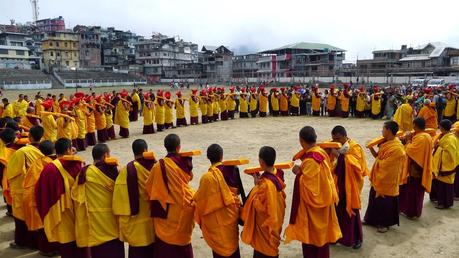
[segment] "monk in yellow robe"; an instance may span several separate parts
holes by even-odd
[[[426,192],[430,193],[431,189],[433,175],[432,174],[432,151],[433,149],[432,138],[429,134],[425,132],[425,128],[426,124],[423,118],[417,117],[413,121],[414,134],[409,134],[405,140],[406,143],[405,148],[407,159],[400,178],[400,193],[399,197],[400,203],[400,212],[410,218],[419,218],[422,213],[424,194]]]
[[[282,226],[284,219],[286,205],[285,200],[286,196],[284,191],[285,187],[284,178],[284,171],[274,168],[276,156],[276,152],[273,147],[265,146],[259,150],[259,159],[260,167],[265,171],[261,174],[253,174],[255,186],[251,191],[241,211],[240,217],[244,223],[244,227],[241,236],[242,241],[251,246],[254,250],[254,257],[279,257],[279,248],[281,237]]]
[[[197,95],[197,91],[199,90],[193,89],[190,97],[189,98],[189,104],[190,120],[190,124],[193,125],[197,125],[199,122],[199,117],[198,110],[200,107],[200,100],[198,96]],[[205,117],[204,113],[201,117]]]
[[[455,192],[454,199],[455,201],[459,200],[459,152],[456,152],[458,156],[457,157],[458,163],[456,167],[456,170],[454,184],[454,194]],[[457,140],[458,144],[457,149],[459,149],[459,121],[458,121],[454,123],[451,130],[454,134]]]
[[[35,110],[33,107],[29,107],[27,108],[27,112],[21,119],[21,125],[27,128],[30,128],[35,125],[41,125],[41,120],[40,116],[35,115]]]
[[[10,195],[12,199],[12,210],[15,223],[15,240],[9,245],[12,247],[22,247],[37,248],[37,233],[27,229],[23,207],[23,194],[24,190],[23,185],[26,174],[32,163],[43,156],[42,152],[38,149],[38,145],[44,133],[43,127],[35,126],[29,130],[29,139],[31,143],[14,152],[10,157],[7,163],[5,177],[7,181]]]
[[[288,116],[289,112],[289,98],[287,94],[286,95],[286,90],[285,88],[281,88],[280,103],[280,112],[282,116]]]
[[[107,129],[107,123],[106,110],[107,108],[105,100],[103,100],[102,95],[101,95],[96,98],[96,102],[94,106],[94,110],[95,128],[97,131],[97,139],[99,143],[103,143],[109,140]]]
[[[234,167],[229,168],[222,165],[223,154],[223,150],[219,144],[211,144],[207,150],[207,157],[211,163],[211,165],[207,172],[201,177],[199,187],[193,198],[195,203],[195,221],[199,224],[206,242],[211,247],[213,254],[213,258],[218,258],[229,257],[233,258],[240,257],[239,246],[239,235],[238,222],[241,203],[238,196],[238,186],[233,183],[241,178],[235,178]],[[225,221],[225,223],[218,223],[219,219]]]
[[[313,87],[312,100],[312,115],[315,116],[320,116],[321,100],[321,96],[319,90],[320,89],[316,86]]]
[[[443,118],[452,121],[456,121],[456,113],[457,101],[456,99],[451,92],[447,92],[449,93],[446,93],[446,105],[444,111]]]
[[[153,256],[155,236],[153,221],[151,217],[150,203],[146,192],[145,183],[156,160],[152,152],[148,152],[148,147],[146,141],[142,139],[136,139],[132,144],[132,148],[134,155],[134,160],[128,163],[121,171],[116,180],[113,195],[113,212],[118,217],[120,236],[120,240],[129,244],[129,249],[128,253],[130,258],[148,258]]]
[[[47,239],[51,242],[57,242],[59,252],[62,258],[83,258],[87,257],[85,248],[78,248],[76,244],[74,203],[71,196],[71,188],[81,170],[83,161],[78,157],[73,155],[74,151],[70,139],[62,138],[55,142],[55,150],[57,155],[57,159],[45,166],[41,174],[35,187],[36,201],[38,212],[42,220]]]
[[[0,186],[2,189],[3,195],[6,205],[7,212],[5,213],[9,216],[12,216],[12,200],[9,187],[8,188],[8,183],[6,175],[8,162],[9,162],[10,158],[16,150],[23,146],[16,145],[16,131],[11,128],[4,128],[0,133],[0,181]]]
[[[173,114],[174,102],[175,101],[171,100],[171,93],[169,92],[164,93],[165,99],[164,111],[165,117],[164,128],[167,129],[171,128],[175,128],[174,124],[173,123]]]
[[[144,104],[142,109],[143,123],[143,134],[151,134],[155,132],[153,123],[154,121],[154,115],[155,109],[154,102],[154,95],[146,94],[145,93],[144,100]],[[153,99],[151,99],[151,95],[152,97]]]
[[[350,106],[350,102],[351,94],[349,88],[349,84],[344,84],[344,89],[341,93],[339,97],[340,104],[341,110],[341,116],[342,118],[346,118],[349,116]]]
[[[430,128],[437,129],[438,127],[438,123],[437,112],[435,108],[435,105],[432,105],[431,101],[429,99],[425,99],[423,107],[420,110],[417,117],[420,117],[424,119],[426,124],[426,128]]]
[[[277,88],[274,88],[270,91],[272,91],[270,98],[270,102],[271,106],[272,115],[275,117],[279,116],[280,106],[279,108],[280,95]]]
[[[213,121],[218,121],[219,119],[220,110],[219,101],[219,97],[216,93],[216,88],[214,88],[212,98],[211,96],[212,104],[212,109],[213,117]]]
[[[26,114],[26,110],[28,106],[28,103],[24,100],[24,96],[23,94],[19,94],[17,100],[13,102],[14,117],[22,117]]]
[[[452,127],[452,123],[449,119],[445,119],[440,122],[440,128],[441,134],[438,141],[435,143],[433,157],[433,172],[435,177],[432,182],[432,189],[430,199],[437,202],[436,208],[441,209],[447,209],[454,205],[454,188],[456,173],[458,173],[457,168],[459,164],[459,143],[454,133],[450,131]]]
[[[94,102],[93,98],[90,96],[85,99],[86,113],[86,142],[88,146],[94,146],[96,143],[96,130],[95,111]]]
[[[372,146],[369,150],[376,159],[373,165],[370,175],[371,189],[370,188],[368,207],[364,219],[364,223],[378,227],[378,232],[383,233],[387,232],[390,226],[399,225],[399,185],[400,179],[406,159],[406,153],[403,145],[396,136],[399,129],[397,123],[393,121],[385,121],[383,128],[383,136],[385,141],[379,145],[379,150],[377,153]]]
[[[288,243],[294,240],[300,241],[302,244],[303,257],[329,257],[329,243],[335,243],[342,236],[338,220],[334,206],[338,203],[338,196],[332,174],[332,167],[330,159],[327,153],[323,149],[316,145],[316,134],[314,129],[309,126],[305,126],[300,131],[299,135],[300,143],[305,152],[302,158],[301,166],[295,166],[292,170],[296,176],[295,179],[291,213],[288,228],[287,226],[285,233],[286,238],[284,242]]]
[[[228,116],[227,101],[227,96],[225,92],[225,88],[223,87],[221,87],[219,91],[218,99],[219,98],[218,104],[220,112],[220,120],[224,121],[228,120]]]
[[[188,184],[193,179],[192,168],[192,161],[191,157],[182,157],[178,154],[181,148],[180,139],[176,134],[168,134],[164,140],[164,145],[168,153],[167,156],[154,165],[146,182],[146,188],[149,198],[152,202],[151,205],[154,227],[156,236],[153,257],[184,258],[189,258],[193,257],[193,250],[191,244],[191,238],[194,227],[194,207],[192,199],[195,191]]]
[[[393,118],[393,122],[394,121],[398,124],[400,132],[401,131],[405,131],[403,132],[412,131],[413,129],[413,125],[412,121],[413,121],[415,115],[413,107],[412,108],[413,100],[411,99],[407,101],[409,102],[403,104],[398,107]]]
[[[210,90],[206,99],[207,107],[207,119],[209,123],[215,121],[214,118],[214,102],[213,103],[214,96],[212,92]],[[215,111],[216,112],[218,112],[218,110]]]
[[[74,202],[76,243],[78,247],[89,248],[92,258],[102,258],[107,257],[124,258],[124,244],[118,239],[119,231],[117,218],[112,211],[113,197],[113,192],[116,178],[118,175],[117,161],[110,157],[110,151],[107,145],[102,143],[97,143],[92,150],[93,164],[83,167],[71,189],[71,196]]]
[[[359,118],[363,118],[365,115],[366,97],[366,91],[365,86],[361,86],[359,89],[359,92],[357,93],[356,108],[356,117]]]
[[[249,106],[249,104],[247,100],[247,94],[246,89],[244,86],[241,90],[240,97],[240,108],[239,113],[240,111],[239,117],[242,118],[248,118]]]
[[[259,109],[260,117],[265,117],[267,116],[268,108],[268,97],[267,93],[264,88],[265,87],[260,87],[259,105]]]
[[[57,124],[55,119],[53,115],[51,114],[42,114],[42,122],[45,133],[43,137],[44,140],[49,140],[53,142],[57,141]],[[53,104],[51,100],[46,100],[48,101],[43,102],[43,106],[46,112],[51,112],[52,110]]]
[[[327,103],[327,111],[330,117],[334,117],[336,114],[336,108],[337,98],[334,85],[331,85],[330,88],[328,95],[326,99]]]
[[[7,98],[3,98],[2,101],[3,105],[3,109],[1,117],[3,118],[8,117],[13,118],[15,117],[13,105],[9,103]]]
[[[139,111],[141,108],[141,102],[140,97],[138,93],[137,89],[134,89],[130,97],[131,107],[131,108],[129,112],[129,121],[137,121],[138,119],[138,115]]]
[[[52,103],[52,112],[58,113],[62,110],[60,110],[59,102],[56,96],[57,95],[52,95],[51,99]]]
[[[363,233],[360,215],[361,203],[361,192],[363,187],[364,179],[369,173],[363,149],[356,141],[348,138],[345,128],[341,126],[335,126],[331,133],[333,141],[341,143],[342,147],[338,150],[332,149],[332,154],[337,160],[333,170],[334,180],[337,189],[339,200],[336,210],[341,231],[343,236],[338,242],[343,245],[356,249],[360,249],[363,239]]]
[[[39,149],[44,156],[37,159],[31,164],[25,176],[23,184],[24,191],[23,194],[23,209],[25,222],[29,231],[37,231],[38,245],[38,250],[42,256],[53,256],[57,255],[57,247],[55,243],[50,243],[47,238],[43,228],[43,223],[38,213],[35,195],[35,188],[41,173],[46,165],[52,162],[55,158],[54,149],[54,145],[51,141],[45,140],[38,146]]]
[[[199,98],[199,107],[201,114],[201,120],[203,124],[205,124],[209,122],[208,117],[208,111],[207,96],[206,90],[201,90]],[[195,121],[195,119],[190,119],[193,121]],[[190,102],[191,104],[191,101]]]
[[[292,96],[290,100],[290,115],[297,116],[299,115],[299,111],[300,99],[301,94],[299,90],[300,89],[296,89],[292,94]]]
[[[129,136],[129,113],[131,106],[131,104],[126,99],[128,93],[123,91],[120,95],[120,99],[117,104],[115,112],[114,123],[120,126],[120,128],[119,135],[123,138],[128,138]]]
[[[57,125],[57,139],[61,138],[65,138],[72,139],[73,128],[71,123],[71,119],[69,117],[65,117],[61,116],[62,117],[58,117],[56,121]],[[68,108],[70,106],[71,102],[67,101],[61,101],[60,104],[61,113],[68,114],[69,111]]]
[[[185,116],[185,99],[182,98],[182,94],[179,90],[176,94],[177,98],[174,105],[176,110],[176,126],[178,127],[187,126],[187,122]]]
[[[378,86],[374,86],[374,91],[372,95],[371,96],[371,116],[373,119],[377,119],[381,118],[383,112],[382,111],[382,104],[381,93]]]
[[[234,115],[236,111],[236,106],[235,95],[236,97],[235,91],[235,87],[233,86],[230,87],[230,92],[227,97],[226,100],[226,104],[228,112],[228,118],[230,119],[234,119]]]
[[[87,118],[87,113],[85,105],[83,104],[83,100],[77,97],[74,101],[74,106],[75,104],[74,111],[75,115],[76,125],[78,129],[77,144],[77,150],[79,151],[83,151],[85,150],[87,146],[86,139],[87,121],[86,116]]]
[[[250,101],[249,101],[251,117],[254,118],[258,113],[258,95],[255,88],[251,88],[250,91],[251,91],[250,96]]]
[[[113,115],[113,107],[110,106],[105,109],[106,126],[107,136],[107,137],[108,140],[112,140],[116,139],[116,135],[114,126]]]
[[[163,131],[165,128],[165,102],[164,104],[165,100],[163,98],[163,92],[158,90],[157,97],[155,104],[155,119],[158,132]]]

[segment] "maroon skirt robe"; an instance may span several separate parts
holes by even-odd
[[[399,200],[398,196],[383,196],[376,197],[376,192],[372,186],[370,190],[369,197],[368,206],[365,215],[364,220],[366,224],[378,227],[389,227],[395,225],[399,225]]]
[[[400,212],[404,214],[409,218],[416,218],[420,217],[422,213],[425,190],[422,184],[421,178],[409,177],[407,182],[408,183],[400,186],[399,194],[400,208]]]

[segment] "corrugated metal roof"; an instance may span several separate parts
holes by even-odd
[[[399,60],[401,61],[421,61],[430,60],[430,59],[429,55],[410,55],[405,57],[401,59]]]
[[[433,58],[435,57],[439,57],[443,52],[446,48],[456,49],[458,48],[452,47],[452,46],[442,42],[431,42],[417,47],[414,49],[421,50],[425,48],[430,45],[434,47],[434,49],[429,55],[429,57]]]
[[[318,50],[322,51],[326,49],[327,49],[331,51],[345,51],[345,50],[328,44],[318,43],[302,42],[298,42],[300,43],[295,43],[287,45],[277,48],[269,50],[263,51],[264,52],[276,51],[286,49],[301,49]]]

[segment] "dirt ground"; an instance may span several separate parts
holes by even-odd
[[[257,155],[260,147],[266,145],[274,147],[277,152],[277,162],[287,162],[300,148],[298,140],[298,131],[305,125],[313,126],[317,132],[319,140],[326,140],[330,138],[330,130],[337,125],[343,125],[347,130],[350,137],[363,145],[369,140],[380,135],[382,124],[382,120],[329,118],[323,117],[286,117],[270,118],[241,119],[173,129],[147,136],[141,134],[142,123],[141,119],[135,123],[131,123],[131,137],[127,139],[118,139],[108,143],[111,150],[111,155],[117,157],[121,164],[127,164],[133,157],[131,153],[130,146],[134,139],[143,138],[148,142],[149,148],[155,152],[158,158],[166,154],[162,144],[163,138],[169,133],[176,133],[182,138],[182,150],[200,149],[204,152],[211,143],[218,143],[223,147],[225,160],[242,157],[248,158],[251,162],[248,166],[257,165]],[[331,247],[331,256],[336,258],[345,257],[418,257],[422,258],[445,257],[459,257],[459,210],[458,205],[448,210],[437,210],[428,200],[427,194],[424,201],[424,211],[421,218],[414,221],[401,217],[400,227],[394,227],[388,232],[384,234],[378,233],[375,228],[364,226],[364,241],[361,250],[354,250],[337,245]],[[12,218],[5,217],[5,207],[2,201],[0,205],[0,257],[4,258],[17,257],[40,257],[37,252],[12,250],[8,246],[13,237],[14,224]],[[196,258],[211,257],[211,251],[203,239],[200,229],[196,225],[193,235],[192,244]],[[197,188],[202,174],[207,170],[209,163],[204,155],[194,158],[194,178],[191,183],[192,187]],[[294,242],[288,245],[281,243],[280,250],[280,257],[302,257],[300,243]],[[284,228],[288,225],[294,178],[293,174],[286,173],[286,185],[287,205],[284,223]],[[363,217],[368,201],[369,183],[366,179],[362,195],[362,205],[361,216]],[[244,186],[247,193],[253,186],[252,176],[242,175]],[[242,257],[252,257],[252,248],[240,242]],[[79,153],[86,161],[90,161],[90,148],[84,152]],[[370,169],[374,159],[367,150],[367,159]],[[5,93],[13,101],[18,91]],[[23,91],[27,94],[34,95],[35,91]],[[106,88],[96,90],[100,92],[111,90]],[[65,90],[66,95],[73,90]]]

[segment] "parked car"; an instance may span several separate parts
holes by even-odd
[[[413,79],[410,81],[410,85],[415,88],[422,87],[424,87],[426,84],[427,80],[425,79]]]
[[[440,87],[445,85],[445,80],[443,79],[432,79],[428,81],[427,86],[428,87],[435,88]]]

